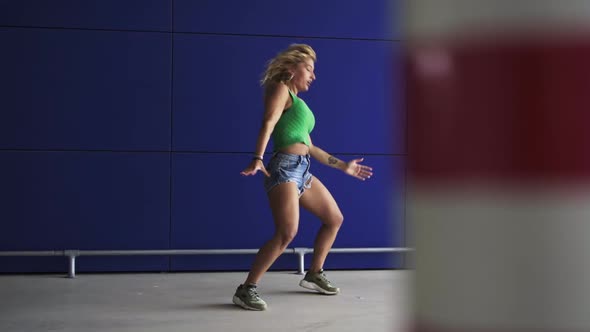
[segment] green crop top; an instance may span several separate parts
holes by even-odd
[[[289,90],[290,95],[292,99],[292,103],[291,107],[284,111],[274,128],[272,135],[274,146],[274,151],[278,151],[282,148],[292,144],[300,142],[310,146],[309,136],[315,125],[315,118],[312,112],[304,101],[298,97]]]

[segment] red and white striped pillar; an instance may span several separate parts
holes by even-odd
[[[439,332],[590,331],[590,0],[409,0],[406,9],[407,52],[406,73],[407,87],[409,159],[408,221],[412,228],[416,270],[414,332]]]

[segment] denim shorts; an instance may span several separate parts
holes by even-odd
[[[306,155],[286,154],[287,153],[276,152],[271,159],[266,167],[267,171],[270,173],[270,177],[265,177],[264,184],[267,193],[276,186],[283,183],[290,182],[296,183],[300,197],[304,192],[305,190],[311,188],[311,183],[312,175],[309,171],[310,165],[310,156]]]

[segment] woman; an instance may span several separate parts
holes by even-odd
[[[240,173],[245,176],[255,175],[259,170],[266,176],[264,181],[275,225],[275,232],[272,238],[261,247],[245,282],[238,287],[233,298],[234,303],[244,308],[252,310],[265,310],[267,306],[266,302],[260,298],[256,290],[257,282],[283,252],[297,233],[299,218],[299,206],[303,207],[319,218],[322,224],[314,243],[314,251],[310,269],[301,281],[300,286],[326,294],[338,294],[339,290],[326,277],[323,271],[323,264],[343,221],[343,215],[331,194],[321,182],[309,172],[310,156],[324,164],[340,170],[361,180],[369,179],[372,174],[372,168],[359,164],[363,158],[344,162],[313,145],[310,134],[315,124],[314,115],[298,94],[309,90],[310,86],[315,79],[314,68],[317,53],[309,46],[304,44],[292,44],[268,63],[261,84],[265,89],[265,111],[262,126],[259,132],[253,161]],[[274,145],[274,153],[266,168],[263,163],[263,154],[272,135]]]

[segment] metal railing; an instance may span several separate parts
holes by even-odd
[[[69,278],[75,278],[76,274],[76,258],[82,256],[144,256],[167,255],[219,255],[242,254],[256,254],[259,249],[182,249],[178,250],[172,249],[167,250],[71,250],[49,251],[0,251],[0,257],[5,257],[10,256],[14,257],[23,256],[55,256],[68,257],[69,264],[68,275]],[[376,247],[374,248],[332,248],[329,253],[404,253],[413,251],[413,248],[398,248]],[[287,248],[282,254],[297,254],[299,259],[298,270],[298,274],[304,274],[304,256],[309,253],[313,253],[313,248],[296,248]]]

